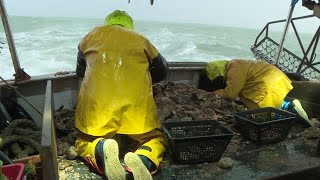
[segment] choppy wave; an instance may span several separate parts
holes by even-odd
[[[52,73],[59,71],[67,71],[74,70],[76,64],[77,46],[83,36],[84,36],[94,27],[101,24],[102,19],[55,18],[17,17],[12,16],[10,19],[12,29],[21,66],[29,75],[38,75]],[[237,58],[252,59],[253,57],[250,48],[259,32],[258,30],[213,26],[193,24],[184,24],[157,22],[137,22],[135,26],[137,31],[145,35],[158,49],[165,58],[169,61],[211,61],[217,59],[230,59]],[[0,75],[5,78],[11,78],[14,73],[9,50],[6,43],[0,55]],[[0,41],[5,41],[5,34],[2,28],[0,35]]]

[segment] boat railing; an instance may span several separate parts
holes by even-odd
[[[313,79],[320,77],[320,62],[316,57],[316,50],[320,35],[320,25],[318,28],[307,48],[303,46],[301,39],[294,22],[298,20],[316,17],[313,15],[309,15],[305,16],[296,17],[291,19],[290,23],[293,29],[295,36],[297,39],[303,56],[300,57],[288,49],[284,48],[279,60],[278,66],[282,71],[290,73],[297,73],[302,75],[305,77]],[[286,19],[282,19],[284,20],[272,21],[266,24],[266,25],[258,35],[255,40],[254,44],[251,49],[256,59],[262,59],[267,61],[270,63],[275,64],[279,49],[279,44],[275,40],[270,37],[270,26],[274,24],[286,22]]]
[[[41,138],[41,150],[40,155],[41,159],[42,175],[42,179],[55,180],[59,179],[57,156],[56,132],[56,130],[53,115],[54,110],[53,105],[54,107],[52,88],[52,82],[51,80],[47,80],[46,90],[45,95],[44,109],[42,125]]]

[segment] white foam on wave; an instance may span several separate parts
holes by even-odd
[[[197,48],[195,44],[192,42],[188,42],[188,43],[183,46],[183,47],[178,50],[178,52],[176,52],[176,56],[180,56],[191,55],[196,53],[195,50]]]
[[[30,76],[52,73],[59,71],[70,71],[75,70],[76,65],[77,47],[81,39],[90,31],[94,28],[94,22],[89,20],[57,21],[49,19],[36,19],[32,22],[36,25],[25,31],[21,31],[14,33],[17,50],[21,66]],[[248,50],[250,47],[247,39],[241,38],[241,34],[233,34],[232,36],[233,31],[228,29],[203,27],[184,24],[180,25],[161,23],[146,23],[140,26],[137,26],[138,30],[150,40],[164,57],[169,61],[211,61],[215,59],[230,59],[234,57],[244,56],[248,56]],[[6,47],[0,55],[0,75],[11,79],[14,72],[8,47]],[[18,27],[24,27],[24,21],[22,20]],[[0,37],[5,37],[5,33],[0,33]]]
[[[13,61],[12,63],[10,52],[6,44],[5,44],[1,52],[0,57],[0,76],[5,79],[12,79],[15,77],[13,76],[14,72]]]

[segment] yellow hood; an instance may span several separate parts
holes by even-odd
[[[228,61],[226,60],[216,60],[218,61],[214,61],[209,63],[208,64],[206,68],[206,71],[207,75],[210,80],[213,80],[219,76],[223,76],[225,77],[226,72],[226,68]]]

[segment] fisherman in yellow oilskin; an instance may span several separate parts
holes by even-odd
[[[160,124],[155,103],[153,97],[152,82],[158,82],[164,79],[168,70],[167,62],[150,41],[142,35],[134,31],[134,26],[132,18],[124,11],[116,10],[107,16],[105,20],[105,25],[96,27],[83,38],[78,46],[77,67],[76,71],[78,76],[83,77],[76,110],[75,125],[79,131],[79,135],[75,145],[79,155],[100,172],[105,174],[109,180],[119,180],[126,179],[126,175],[133,174],[134,179],[143,180],[153,179],[151,173],[155,173],[163,159],[164,152],[167,145],[163,134],[160,130]],[[125,165],[121,164],[119,157],[119,149],[118,142],[112,139],[117,135],[126,135],[132,140],[138,143],[138,147],[124,155]]]
[[[221,60],[209,62],[206,68],[207,77],[212,81],[222,83],[224,88],[213,91],[213,93],[229,99],[236,99],[238,96],[246,106],[251,109],[267,107],[279,108],[285,110],[293,111],[300,116],[306,126],[313,126],[307,114],[302,107],[300,102],[296,99],[291,102],[283,101],[287,95],[293,88],[290,80],[283,72],[273,65],[263,60],[254,61],[250,60],[236,60]]]

